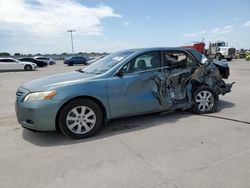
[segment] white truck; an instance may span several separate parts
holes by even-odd
[[[207,55],[211,58],[214,58],[218,60],[225,59],[227,59],[227,61],[231,61],[236,56],[235,53],[236,49],[231,47],[228,47],[228,44],[226,42],[222,41],[216,41],[218,42],[211,43],[210,41],[209,46],[209,47],[207,51]]]

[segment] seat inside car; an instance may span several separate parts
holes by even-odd
[[[138,71],[145,70],[147,69],[145,60],[139,60],[137,64],[138,68]]]

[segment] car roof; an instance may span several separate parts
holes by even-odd
[[[14,59],[16,58],[9,57],[5,57],[7,58],[4,57],[2,58],[0,58],[1,60],[4,59]]]
[[[140,52],[154,51],[161,50],[161,51],[164,50],[179,50],[190,51],[194,49],[179,47],[155,47],[151,48],[136,48],[132,49],[120,50],[122,51],[126,52],[124,51]]]

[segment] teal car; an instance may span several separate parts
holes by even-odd
[[[105,122],[107,122],[111,119],[155,112],[161,112],[178,109],[186,110],[191,109],[196,113],[210,113],[216,111],[218,100],[218,95],[229,93],[233,84],[226,84],[223,79],[229,77],[229,68],[227,64],[222,62],[214,62],[209,60],[202,54],[194,49],[174,48],[149,48],[145,49],[135,49],[120,51],[107,56],[90,65],[72,72],[54,75],[25,83],[20,86],[16,93],[16,113],[18,122],[25,128],[37,131],[50,131],[59,130],[66,135],[78,139],[89,137],[98,132]]]

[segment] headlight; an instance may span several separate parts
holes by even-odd
[[[37,92],[28,94],[25,98],[24,101],[28,101],[41,100],[49,100],[56,95],[56,91],[47,91],[43,92]]]

